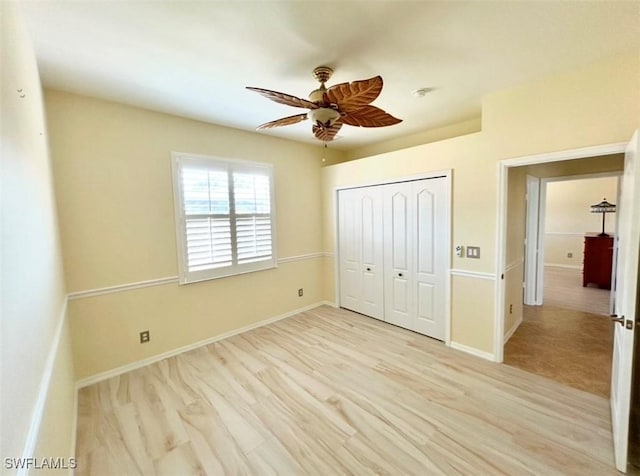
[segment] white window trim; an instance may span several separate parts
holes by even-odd
[[[244,274],[269,269],[277,268],[276,214],[275,199],[275,189],[273,165],[268,163],[248,161],[239,159],[233,159],[178,152],[172,152],[172,171],[177,252],[179,284],[186,284]],[[206,167],[214,163],[226,165],[232,171],[252,171],[258,168],[266,170],[270,181],[270,207],[271,229],[271,258],[267,260],[241,264],[234,264],[230,266],[189,272],[188,265],[186,235],[186,219],[184,209],[183,189],[181,179],[181,169],[187,161],[189,165],[200,164]],[[230,215],[234,213],[232,204],[230,203]],[[231,233],[235,237],[235,232]]]

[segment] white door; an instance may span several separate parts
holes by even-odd
[[[640,169],[637,158],[640,147],[640,137],[637,130],[625,152],[625,166],[621,184],[621,191],[618,206],[618,222],[617,245],[618,249],[617,282],[616,314],[621,322],[615,324],[611,389],[611,409],[616,468],[626,473],[628,446],[628,436],[631,398],[631,381],[635,327],[638,321],[637,310],[640,233]]]
[[[412,329],[416,306],[415,299],[412,292],[415,279],[414,267],[410,265],[414,260],[415,216],[411,183],[406,182],[383,186],[384,240],[384,259],[385,277],[384,282],[385,304],[385,321],[405,328]]]
[[[340,302],[342,307],[382,320],[384,314],[383,301],[382,216],[381,187],[365,187],[355,189],[341,190],[338,197],[339,209],[339,240]]]
[[[413,330],[440,340],[445,340],[446,334],[446,282],[449,251],[449,224],[448,183],[446,178],[440,178],[413,182],[413,193],[416,203],[416,233],[414,247],[415,251],[415,289],[417,309],[413,322]]]
[[[448,178],[441,177],[384,186],[383,195],[384,219],[385,321],[442,340],[446,339],[446,279],[449,250],[449,227]]]
[[[612,315],[616,313],[616,302],[617,284],[618,268],[617,270],[618,262],[618,249],[619,227],[618,219],[615,223],[615,232],[613,249],[612,264],[611,285],[609,303],[609,314]],[[618,178],[617,189],[616,204],[620,204],[621,200],[621,178]]]
[[[526,175],[526,204],[525,259],[525,273],[524,304],[531,305],[542,305],[542,295],[538,293],[538,273],[543,271],[538,269],[538,251],[539,245],[538,232],[540,179],[529,175]]]

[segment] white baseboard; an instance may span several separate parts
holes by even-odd
[[[585,233],[565,232],[557,232],[545,231],[545,235],[569,236],[580,238],[584,238],[585,234]]]
[[[452,341],[449,344],[451,348],[452,348],[490,361],[496,361],[494,354],[476,349],[472,347],[468,346]]]
[[[33,458],[37,443],[43,416],[45,409],[50,386],[63,329],[66,318],[68,299],[65,297],[62,308],[47,357],[40,383],[37,398],[31,414],[31,418],[26,440],[23,449],[22,456],[23,460]],[[29,471],[27,467],[17,471],[17,476],[27,476]]]
[[[524,265],[524,259],[519,259],[510,263],[505,267],[504,272],[506,274],[522,265]]]
[[[81,379],[76,382],[76,388],[79,389],[102,381],[146,366],[157,362],[212,343],[261,327],[292,316],[299,313],[310,310],[323,305],[335,306],[335,304],[326,301],[322,301],[304,307],[245,326],[231,331],[159,354],[109,370]]]
[[[568,269],[573,269],[582,270],[582,266],[578,265],[568,265],[564,264],[548,263],[544,263],[545,268],[546,267],[552,267]]]
[[[512,326],[509,330],[504,337],[504,339],[503,343],[506,344],[508,341],[516,331],[523,321],[523,317],[522,314],[519,318]]]

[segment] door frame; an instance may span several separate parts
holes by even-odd
[[[537,292],[540,288],[538,281],[538,273],[540,268],[539,257],[539,251],[540,245],[539,241],[540,205],[541,196],[540,192],[541,182],[540,178],[527,174],[526,177],[526,201],[525,234],[525,251],[524,255],[525,259],[524,274],[524,293],[523,300],[525,305],[537,305],[542,304],[542,296]]]
[[[514,167],[579,159],[615,154],[624,153],[628,142],[623,142],[615,143],[541,154],[537,154],[501,160],[497,163],[498,187],[497,205],[496,256],[495,268],[498,277],[495,289],[494,338],[494,360],[501,363],[504,358],[504,326],[505,316],[503,303],[505,292],[505,284],[504,280],[506,263],[508,175],[509,168]]]
[[[339,213],[338,192],[342,190],[406,182],[442,177],[446,179],[445,200],[448,206],[445,231],[445,243],[449,243],[446,251],[445,304],[445,345],[450,346],[451,340],[451,266],[452,236],[452,169],[441,170],[421,173],[413,175],[348,184],[334,187],[332,193],[334,217],[334,230],[333,234],[334,250],[334,286],[335,306],[340,308],[340,274],[339,270],[340,260],[339,237]]]
[[[535,219],[537,225],[534,236],[525,235],[525,256],[529,257],[529,253],[534,254],[534,250],[529,249],[530,241],[536,247],[537,251],[533,269],[527,271],[525,266],[525,292],[529,290],[535,298],[533,302],[528,302],[525,298],[525,304],[534,305],[543,305],[544,301],[544,274],[545,252],[546,233],[547,189],[549,183],[579,180],[584,180],[613,177],[617,178],[617,189],[619,195],[621,172],[596,172],[598,173],[539,178],[539,184],[538,188],[539,200],[535,218],[528,216],[530,209],[527,205],[527,223],[530,219]],[[612,269],[615,269],[615,261],[614,259]],[[531,279],[531,286],[528,281],[528,279]]]

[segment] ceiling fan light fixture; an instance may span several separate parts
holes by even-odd
[[[309,119],[312,123],[312,132],[317,139],[325,143],[334,140],[338,132],[344,124],[359,127],[383,127],[400,123],[402,120],[394,117],[383,110],[370,104],[379,96],[383,86],[383,80],[380,75],[364,80],[340,83],[327,89],[325,83],[334,71],[330,68],[322,65],[314,70],[314,76],[320,83],[320,87],[310,93],[309,100],[276,91],[253,87],[245,87],[277,103],[295,107],[309,109],[307,113],[284,117],[258,126],[259,130],[294,124]]]
[[[310,110],[307,114],[308,118],[315,124],[321,125],[325,127],[329,127],[333,125],[341,117],[339,112],[331,108],[319,108]]]

